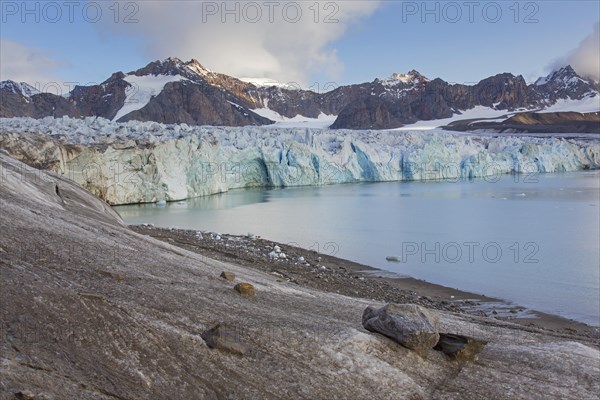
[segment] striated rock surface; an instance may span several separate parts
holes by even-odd
[[[107,205],[64,177],[28,168],[0,152],[0,227],[0,399],[12,399],[19,391],[52,400],[77,399],[277,399],[369,398],[374,399],[594,399],[600,388],[597,345],[486,318],[440,312],[440,330],[489,341],[476,363],[460,365],[437,351],[423,357],[363,330],[359,316],[373,302],[310,289],[289,282],[278,282],[276,276],[211,259],[130,231]],[[209,348],[201,335],[218,324],[235,327],[235,337],[253,349],[242,356]],[[267,294],[252,302],[235,295],[227,282],[215,275],[223,269],[234,273]],[[98,275],[98,269],[125,275],[124,281]]]

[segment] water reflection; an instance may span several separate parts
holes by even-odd
[[[600,296],[600,170],[590,172],[540,175],[527,180],[522,176],[506,176],[497,181],[427,182],[376,183],[265,190],[261,189],[241,190],[168,205],[162,208],[152,205],[116,207],[127,223],[153,223],[158,226],[206,230],[238,234],[252,233],[285,243],[294,242],[306,247],[326,248],[325,243],[335,243],[340,257],[452,287],[512,300],[524,306],[598,324]],[[384,258],[391,255],[407,255],[407,244],[416,244],[421,251],[400,263],[388,263]],[[502,253],[498,261],[490,261],[495,254],[483,251],[485,244],[494,244],[488,250],[500,249]],[[464,243],[479,243],[473,261],[469,260],[471,248]],[[457,249],[462,251],[462,257],[453,258]]]

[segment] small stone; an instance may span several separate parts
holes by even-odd
[[[236,277],[234,273],[227,272],[223,271],[220,275],[220,277],[228,281],[234,281]]]
[[[103,276],[108,277],[120,282],[125,280],[126,279],[125,275],[117,272],[104,270],[97,270],[97,273]]]
[[[28,400],[34,400],[35,398],[35,396],[31,391],[25,390],[23,391],[22,391],[15,393],[15,398],[19,399]]]
[[[254,286],[249,283],[237,283],[239,284],[235,285],[234,289],[242,295],[249,297],[254,297],[255,293],[255,289]]]
[[[477,356],[484,348],[487,343],[487,341],[476,339],[461,335],[453,334],[440,333],[440,340],[434,348],[436,350],[441,351],[450,357],[459,361],[471,361],[475,360]]]
[[[248,346],[241,342],[238,334],[238,330],[232,328],[221,324],[218,324],[209,330],[202,333],[201,336],[209,348],[241,355],[245,354],[249,350]]]

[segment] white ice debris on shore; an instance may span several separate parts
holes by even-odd
[[[124,204],[142,202],[171,201],[225,192],[234,188],[303,186],[372,181],[412,181],[429,180],[454,181],[481,177],[496,179],[502,174],[514,173],[561,172],[600,168],[600,136],[592,134],[570,137],[536,137],[531,135],[487,134],[465,134],[437,130],[416,132],[326,130],[305,128],[223,127],[168,125],[152,122],[115,123],[101,118],[76,119],[66,117],[57,119],[47,118],[38,120],[27,118],[0,119],[0,146],[8,151],[51,166],[55,171],[66,175],[111,204]]]

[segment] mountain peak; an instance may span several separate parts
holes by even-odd
[[[563,72],[572,74],[577,75],[576,71],[573,69],[571,65],[567,65],[559,70],[559,71],[563,71]]]
[[[423,85],[431,81],[414,69],[405,74],[403,73],[396,73],[392,74],[389,78],[381,79],[376,79],[376,82],[379,82],[383,85],[388,88],[392,88],[400,86],[403,91],[408,87],[415,87]]]
[[[150,75],[169,75],[171,76],[180,75],[193,80],[199,76],[204,76],[213,72],[202,66],[199,61],[195,59],[185,62],[176,57],[170,57],[165,59],[154,61],[142,68],[135,71],[130,72],[129,75],[143,76]]]
[[[405,74],[399,73],[395,73],[387,80],[398,81],[409,84],[410,83],[416,84],[419,83],[425,83],[429,81],[429,80],[417,71],[414,69]]]
[[[193,72],[202,76],[212,73],[212,71],[206,68],[196,59],[193,59],[186,63],[185,64],[186,67]]]
[[[21,96],[29,97],[36,94],[38,94],[41,92],[39,90],[25,82],[18,82],[10,80],[0,81],[0,91],[4,92],[8,92],[23,95]]]
[[[567,65],[563,67],[553,71],[545,77],[540,77],[535,83],[535,85],[540,86],[552,82],[562,81],[563,84],[568,84],[568,82],[575,82],[583,79],[578,75],[571,65]]]

